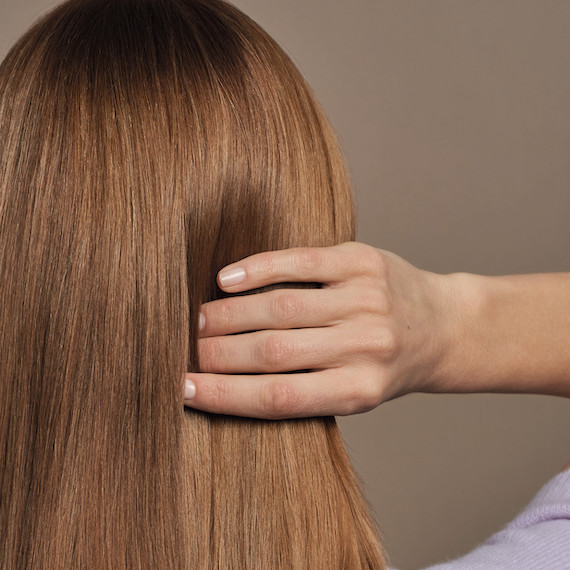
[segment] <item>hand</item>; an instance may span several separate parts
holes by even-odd
[[[302,248],[257,254],[229,266],[220,272],[217,282],[224,291],[235,293],[283,282],[302,281],[323,283],[323,289],[283,289],[213,301],[202,306],[204,326],[199,341],[199,354],[202,373],[187,374],[192,398],[184,400],[187,406],[216,413],[272,419],[330,415],[347,415],[371,410],[382,402],[429,386],[450,335],[445,316],[447,288],[445,277],[417,269],[396,255],[362,244],[351,242],[327,248]]]

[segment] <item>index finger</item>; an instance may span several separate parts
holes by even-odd
[[[255,254],[223,268],[218,274],[218,283],[220,288],[228,292],[239,292],[257,288],[276,283],[293,282],[316,282],[331,285],[344,281],[369,269],[371,264],[376,263],[379,251],[372,247],[354,242],[347,242],[342,244],[328,247],[295,248]]]

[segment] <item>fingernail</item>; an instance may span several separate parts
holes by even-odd
[[[201,312],[200,311],[199,318],[199,330],[201,331],[205,328],[206,322],[206,320],[204,314]]]
[[[184,399],[187,400],[193,399],[196,393],[196,389],[195,385],[191,380],[187,379],[185,381],[184,395]]]
[[[224,287],[229,286],[236,285],[244,281],[246,274],[244,269],[240,267],[237,267],[229,269],[223,269],[219,274],[219,279],[220,285]]]

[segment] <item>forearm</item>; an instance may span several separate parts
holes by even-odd
[[[561,273],[489,277],[460,273],[443,277],[448,280],[447,290],[451,298],[452,315],[446,321],[447,331],[446,348],[429,384],[429,391],[454,392],[508,392],[546,394],[570,397],[570,273]]]

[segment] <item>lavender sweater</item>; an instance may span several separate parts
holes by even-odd
[[[490,570],[494,569],[509,570],[570,570],[570,470],[566,470],[555,477],[544,486],[522,513],[521,513],[503,529],[467,555],[455,560],[431,566],[427,570]]]

